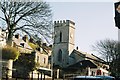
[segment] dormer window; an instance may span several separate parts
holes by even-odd
[[[21,45],[24,49],[24,43],[20,43],[20,47]]]
[[[17,39],[19,39],[19,34],[16,34],[15,37]]]

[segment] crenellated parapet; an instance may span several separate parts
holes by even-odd
[[[69,20],[62,20],[58,21],[54,21],[54,27],[55,27],[68,26],[73,25],[74,27],[75,23],[73,21]]]

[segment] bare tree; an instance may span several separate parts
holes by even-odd
[[[113,54],[117,54],[116,47],[117,46],[116,43],[117,45],[116,41],[107,39],[105,40],[101,41],[103,40],[98,41],[94,46],[93,44],[93,49],[101,54],[106,61],[108,62],[112,60],[113,58],[112,54],[113,56]]]
[[[120,70],[120,42],[114,40],[106,39],[107,40],[102,40],[98,41],[95,45],[93,45],[94,50],[98,51],[101,55],[102,53],[102,57],[104,57],[104,58],[107,62],[108,64],[109,62],[111,74],[116,76],[120,76],[120,72],[119,74]]]
[[[27,34],[31,37],[32,36],[37,36],[35,35],[39,36],[42,35],[47,41],[49,37],[50,38],[52,31],[52,14],[49,4],[46,4],[48,3],[42,1],[38,2],[12,2],[8,1],[6,2],[0,2],[0,23],[1,21],[6,24],[1,26],[3,27],[1,28],[5,28],[3,29],[8,30],[7,42],[8,44],[11,43],[12,39],[13,36],[15,32],[19,32],[21,31]]]

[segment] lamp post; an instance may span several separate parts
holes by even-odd
[[[9,75],[9,71],[16,71],[16,69],[10,69],[7,67],[5,67],[6,71],[5,73],[6,77],[6,80],[8,80],[8,78],[13,78],[11,77],[13,76]],[[15,77],[17,78],[17,76]],[[16,80],[17,80],[18,79],[16,79]]]
[[[6,76],[6,80],[8,80],[8,70],[9,70],[6,66],[6,73],[5,71]]]

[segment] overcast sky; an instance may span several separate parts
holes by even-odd
[[[115,25],[114,20],[114,2],[119,0],[44,0],[50,3],[53,13],[53,19],[54,21],[61,20],[70,20],[74,21],[76,25],[75,26],[75,47],[78,46],[80,51],[96,54],[93,50],[92,51],[91,45],[94,45],[96,41],[103,40],[107,38],[114,39],[114,40],[118,40],[118,29],[113,25]]]
[[[52,8],[53,12],[53,20],[57,21],[58,20],[70,20],[74,21],[76,25],[75,26],[75,46],[78,46],[80,51],[96,54],[93,50],[92,51],[91,45],[94,45],[96,41],[103,40],[105,40],[106,38],[115,39],[113,40],[118,40],[118,29],[113,25],[115,25],[114,20],[114,5],[113,1],[107,0],[102,1],[98,2],[96,2],[93,0],[90,2],[86,2],[82,0],[78,2],[73,2],[73,0],[69,0],[65,2],[59,2],[59,0],[56,2],[55,2],[51,0],[50,4]]]

